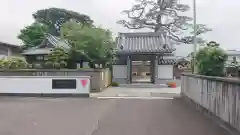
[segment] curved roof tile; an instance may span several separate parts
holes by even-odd
[[[176,49],[171,46],[167,41],[166,37],[161,33],[153,32],[148,32],[144,33],[120,33],[118,38],[117,36],[117,43],[116,50],[118,52],[130,52],[134,53],[141,52],[155,52],[170,53],[176,50]]]
[[[160,59],[162,60],[159,60],[158,64],[161,65],[171,65],[176,64],[176,60],[172,59],[167,59],[169,60],[164,59]]]

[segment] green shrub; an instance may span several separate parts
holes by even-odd
[[[111,86],[114,87],[118,87],[120,85],[116,82],[112,82]]]
[[[67,67],[67,61],[69,58],[69,56],[65,49],[61,48],[55,48],[51,54],[47,55],[47,60],[45,64],[44,63],[45,68],[52,68],[56,69],[65,68]]]
[[[227,59],[227,56],[223,49],[221,49],[217,43],[212,41],[213,42],[209,42],[206,47],[203,48],[198,51],[196,57],[196,62],[198,70],[198,74],[202,75],[213,76],[223,76],[224,74],[224,65]]]
[[[8,62],[9,64],[8,60],[0,60],[0,67],[1,69],[5,68],[8,69],[9,68],[8,64],[9,66]]]
[[[10,58],[12,59],[4,60],[0,60],[0,68],[5,69],[23,69],[27,68],[28,64],[25,60],[20,59],[16,58]]]

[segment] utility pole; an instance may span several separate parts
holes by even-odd
[[[197,48],[196,36],[197,34],[196,19],[196,0],[193,0],[193,27],[194,31],[193,40],[193,47],[194,57],[193,55],[194,60],[193,58],[194,64],[193,73],[196,73],[196,63],[195,65],[196,60]]]

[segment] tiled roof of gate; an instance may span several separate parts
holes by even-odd
[[[118,52],[131,52],[135,53],[140,52],[153,52],[170,53],[176,50],[175,49],[170,43],[169,45],[166,38],[162,33],[156,32],[147,32],[143,33],[120,33],[118,38],[117,36],[117,48],[116,48]]]
[[[176,60],[172,59],[167,59],[169,60],[164,59],[166,60],[162,59],[164,60],[159,60],[159,65],[171,65],[176,63]]]

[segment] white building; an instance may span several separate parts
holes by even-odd
[[[237,62],[240,62],[240,50],[227,50],[226,52],[228,56],[227,63],[225,64],[231,64],[235,58]]]
[[[20,55],[21,50],[20,46],[6,43],[2,42],[0,42],[0,59],[7,59],[13,57],[19,57]]]

